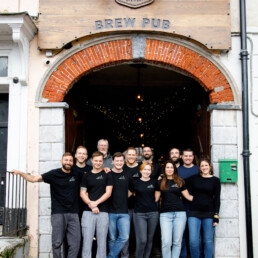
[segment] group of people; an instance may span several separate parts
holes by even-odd
[[[108,152],[108,143],[107,139],[100,139],[97,145],[97,150],[89,160],[87,150],[83,145],[78,147],[75,154],[75,165],[72,153],[64,153],[61,162],[62,167],[40,175],[31,175],[15,170],[11,173],[20,175],[29,182],[39,182],[43,181],[50,184],[52,213],[51,217],[53,258],[61,258],[61,246],[66,237],[68,245],[67,258],[76,258],[79,252],[82,232],[82,250],[79,255],[84,258],[92,258],[92,245],[95,235],[97,240],[97,258],[116,258],[120,256],[124,258],[129,257],[129,238],[131,225],[133,222],[136,241],[136,258],[149,258],[151,254],[153,239],[158,223],[160,224],[162,258],[187,257],[186,227],[189,231],[189,242],[191,258],[200,258],[203,241],[204,251],[204,257],[209,258],[213,257],[213,243],[214,229],[219,221],[220,195],[220,180],[213,175],[213,168],[208,158],[201,158],[199,167],[193,164],[194,154],[191,149],[186,149],[181,152],[176,147],[170,150],[170,159],[166,161],[163,167],[152,161],[152,148],[147,146],[142,149],[142,161],[137,163],[137,151],[134,147],[130,147],[126,150],[125,155],[121,152],[116,152],[112,157]],[[203,232],[201,238],[201,227]],[[108,242],[108,253],[106,246]]]

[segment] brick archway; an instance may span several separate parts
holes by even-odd
[[[159,65],[173,69],[193,78],[201,84],[205,90],[209,92],[210,102],[213,104],[224,102],[230,102],[234,101],[234,96],[229,83],[224,74],[209,60],[205,57],[187,47],[174,43],[153,39],[146,39],[146,43],[144,57],[144,62],[155,65]],[[83,76],[99,69],[113,65],[131,62],[133,61],[132,39],[121,39],[97,44],[82,50],[72,55],[59,65],[55,71],[51,73],[45,85],[41,96],[49,102],[61,102],[71,87]]]

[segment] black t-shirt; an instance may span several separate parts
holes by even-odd
[[[139,163],[136,167],[130,168],[132,167],[128,167],[126,164],[123,166],[123,170],[129,173],[131,178],[131,180],[135,180],[140,178],[141,174],[140,176],[139,167]],[[135,196],[130,196],[128,200],[128,209],[134,209],[135,203]]]
[[[105,173],[104,169],[102,171],[98,173],[94,173],[91,171],[84,174],[81,185],[81,187],[87,188],[87,192],[90,200],[95,201],[99,199],[106,191],[106,186],[111,186],[113,185],[113,181],[112,177],[110,173]],[[108,212],[108,200],[106,200],[106,201],[98,205],[99,211],[102,212]],[[91,211],[91,209],[85,203],[84,210],[87,211]]]
[[[120,173],[116,173],[112,171],[110,173],[113,179],[113,187],[112,194],[109,200],[109,212],[112,213],[128,213],[128,191],[130,176],[128,172],[124,171]]]
[[[61,168],[55,169],[41,175],[44,182],[50,184],[51,198],[51,213],[54,214],[61,213],[59,214],[68,213],[78,213],[79,183],[80,178],[78,173],[77,173],[72,169],[70,173],[64,173]]]
[[[155,202],[155,191],[159,190],[158,186],[157,181],[156,179],[151,179],[148,181],[143,181],[140,179],[136,179],[138,180],[132,180],[130,184],[130,191],[135,193],[135,203],[134,212],[140,212],[144,213],[145,212],[149,212],[158,211],[158,207],[156,203]]]
[[[153,166],[153,170],[150,176],[150,178],[154,179],[158,179],[158,177],[162,175],[162,169],[160,165],[156,163],[153,162],[152,164]],[[139,167],[142,163],[143,162],[139,162]]]
[[[123,167],[123,171],[124,171],[128,172],[130,176],[132,179],[136,179],[140,178],[139,165],[138,163],[138,165],[134,167],[130,167],[125,164]]]
[[[86,174],[86,173],[91,171],[92,170],[92,166],[90,166],[86,164],[86,166],[84,167],[79,167],[75,164],[74,163],[73,167],[72,167],[75,172],[78,173],[79,177],[79,179],[80,185],[84,174]],[[78,199],[79,203],[79,214],[81,217],[84,208],[84,204],[83,200],[79,197]],[[80,196],[80,190],[79,188],[78,196]]]
[[[181,192],[185,190],[186,189],[185,184],[182,184],[181,188],[178,184],[175,184],[174,180],[167,180],[167,181],[166,185],[168,190],[160,190],[161,192],[161,204],[160,211],[161,213],[166,212],[170,212],[185,211],[185,207],[183,202],[181,198]],[[158,180],[159,189],[161,184],[161,179],[159,182]]]
[[[190,207],[189,217],[209,218],[213,218],[214,213],[219,213],[220,203],[220,194],[221,186],[220,182],[218,178],[214,176],[210,177],[203,177],[200,175],[196,175],[186,179],[186,185],[189,189],[194,197]]]
[[[92,170],[92,166],[90,166],[86,164],[86,166],[84,167],[78,167],[75,163],[72,168],[73,168],[74,171],[80,174],[82,180],[83,175]]]

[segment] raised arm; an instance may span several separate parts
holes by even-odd
[[[42,176],[40,175],[33,175],[27,174],[18,170],[14,170],[16,169],[12,170],[12,174],[15,175],[19,175],[27,181],[33,183],[40,182],[44,181],[42,179]]]

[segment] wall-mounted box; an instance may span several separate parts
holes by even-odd
[[[223,183],[236,183],[238,178],[238,161],[234,159],[221,159],[219,160],[220,176],[220,181]]]

